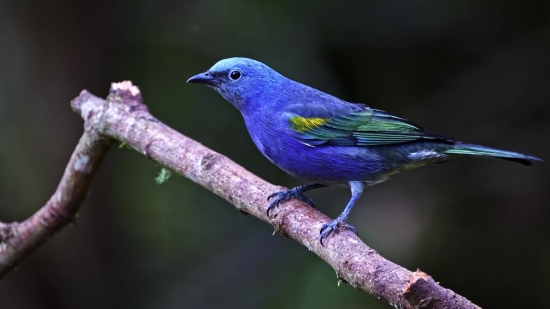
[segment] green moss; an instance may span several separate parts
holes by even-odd
[[[130,145],[125,142],[121,142],[121,145],[120,143],[119,148],[124,148],[124,147],[130,150],[134,150],[133,149]]]
[[[172,171],[167,168],[163,167],[160,171],[158,175],[155,179],[155,182],[159,185],[165,182],[169,179],[172,174]]]

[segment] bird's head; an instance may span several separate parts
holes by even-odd
[[[271,92],[277,91],[278,86],[286,79],[281,75],[261,62],[252,59],[236,57],[221,60],[214,64],[210,69],[203,73],[198,74],[188,79],[187,82],[204,84],[213,88],[227,100],[240,110],[243,111],[253,103],[261,101],[263,96],[267,96]]]

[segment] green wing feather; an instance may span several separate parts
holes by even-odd
[[[291,129],[295,132],[295,138],[305,144],[310,146],[329,145],[352,146],[374,146],[398,144],[410,142],[422,139],[433,140],[449,140],[449,139],[426,132],[420,127],[402,118],[391,115],[383,111],[362,106],[362,108],[335,115],[329,115],[313,116],[310,110],[307,117],[292,113],[288,114]]]

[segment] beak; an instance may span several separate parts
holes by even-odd
[[[217,84],[217,80],[211,76],[213,75],[208,72],[204,72],[191,77],[187,81],[187,83],[194,83],[205,84],[210,86],[214,86]]]

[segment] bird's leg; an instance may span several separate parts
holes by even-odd
[[[326,187],[328,185],[317,183],[305,185],[295,187],[286,191],[275,192],[268,197],[268,202],[271,198],[275,198],[270,204],[267,209],[267,214],[269,218],[270,212],[282,202],[294,198],[298,199],[306,203],[312,207],[315,207],[312,201],[307,197],[302,194],[304,192],[320,188]]]
[[[324,247],[323,240],[333,231],[338,233],[340,227],[345,227],[349,229],[356,234],[357,233],[354,227],[346,223],[348,217],[351,210],[356,202],[363,193],[364,185],[361,181],[353,181],[349,183],[351,190],[351,198],[345,208],[343,212],[335,219],[329,223],[323,225],[320,231],[320,242]]]

